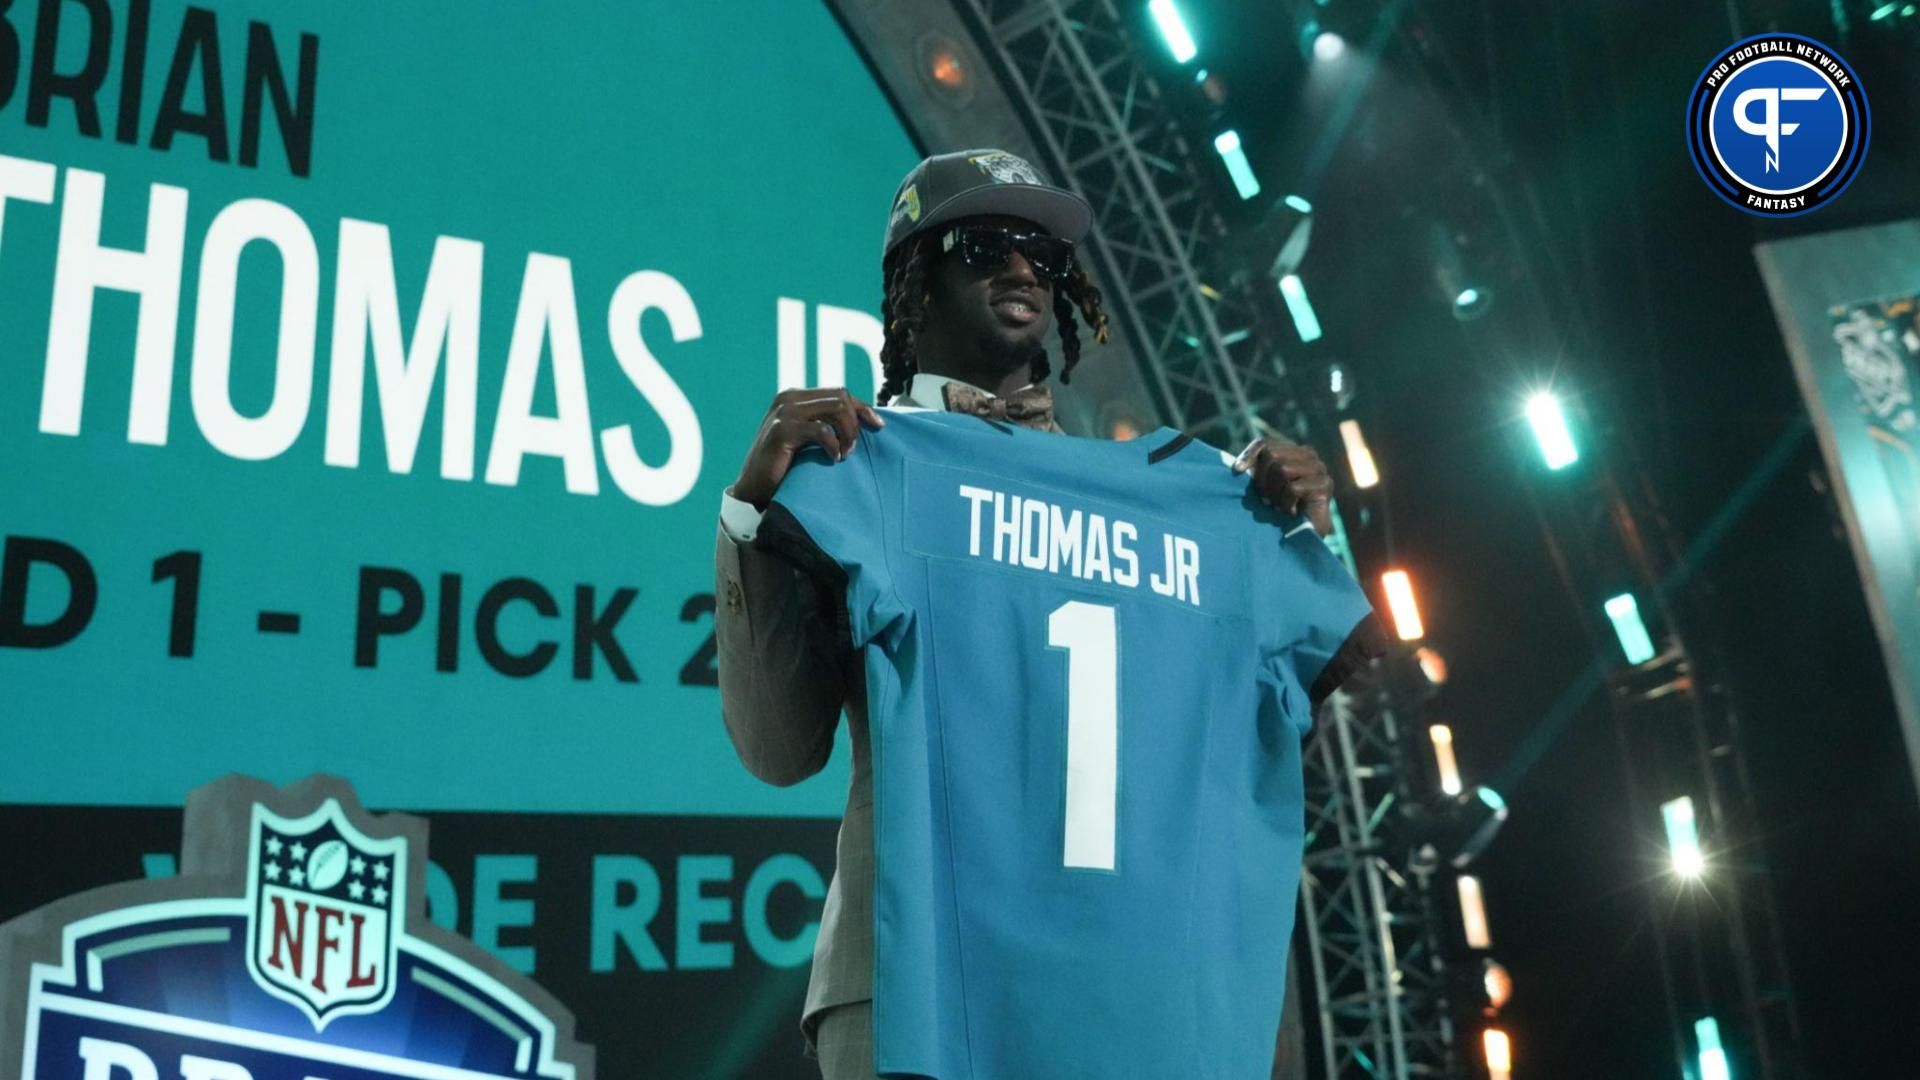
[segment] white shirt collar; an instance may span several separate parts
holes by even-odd
[[[924,407],[941,410],[946,410],[944,391],[945,385],[950,382],[973,390],[989,398],[997,395],[959,380],[926,372],[918,372],[913,375],[909,388],[909,395],[913,401],[921,403]]]

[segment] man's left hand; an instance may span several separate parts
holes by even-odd
[[[1256,441],[1244,451],[1234,465],[1235,471],[1252,473],[1254,489],[1267,504],[1285,512],[1305,514],[1318,534],[1328,535],[1332,528],[1330,506],[1332,482],[1328,471],[1315,449],[1264,438]]]

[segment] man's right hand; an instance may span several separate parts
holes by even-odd
[[[789,469],[795,455],[808,445],[820,445],[833,461],[843,460],[855,445],[862,427],[883,428],[886,421],[870,406],[852,397],[844,388],[788,389],[777,394],[768,410],[732,489],[732,496],[764,511]]]

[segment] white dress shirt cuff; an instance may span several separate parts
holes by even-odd
[[[750,504],[734,497],[729,487],[722,494],[720,514],[720,520],[723,531],[736,543],[745,544],[754,541],[763,513]]]

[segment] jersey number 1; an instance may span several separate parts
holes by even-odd
[[[1048,645],[1067,650],[1067,713],[1064,865],[1069,868],[1115,870],[1118,748],[1117,743],[1117,634],[1113,607],[1075,600],[1066,602],[1048,615]]]

